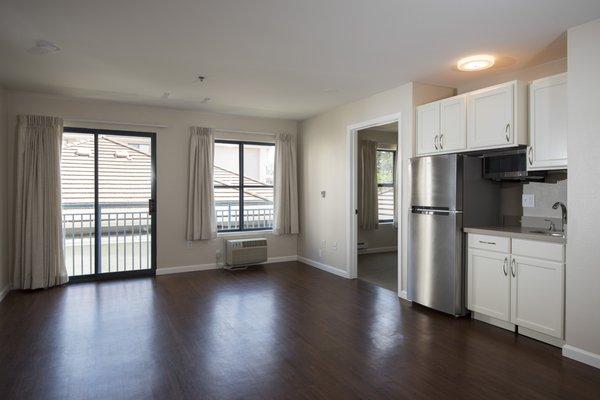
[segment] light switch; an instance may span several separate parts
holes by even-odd
[[[535,206],[534,195],[532,194],[523,194],[522,197],[522,206],[525,208],[531,208]]]

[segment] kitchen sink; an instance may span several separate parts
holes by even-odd
[[[562,232],[558,232],[546,230],[532,230],[528,231],[531,233],[535,233],[542,234],[554,237],[559,237],[564,238],[565,236],[566,235]]]

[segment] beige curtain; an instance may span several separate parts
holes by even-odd
[[[295,137],[291,135],[281,134],[276,135],[275,158],[275,181],[274,188],[275,192],[274,209],[274,234],[299,234],[298,201],[297,176],[297,167],[296,144]]]
[[[61,201],[60,160],[62,142],[63,122],[61,118],[38,116],[19,116],[17,128],[16,186],[14,214],[14,237],[12,283],[14,289],[31,289],[46,288],[68,282],[68,276],[64,260]]]
[[[197,127],[191,127],[190,143],[189,150],[189,172],[188,189],[187,212],[187,232],[186,236],[187,240],[204,240],[213,239],[217,237],[216,217],[214,199],[213,170],[214,148],[214,138],[213,129]]]
[[[364,230],[371,230],[378,229],[378,197],[377,174],[377,142],[365,140],[360,142],[361,144],[359,155],[358,198],[358,211],[359,227]]]

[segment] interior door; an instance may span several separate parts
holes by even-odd
[[[438,142],[440,125],[440,113],[439,102],[429,104],[417,107],[417,154],[421,155],[437,153],[439,150]]]
[[[514,84],[510,83],[470,94],[467,99],[468,114],[468,145],[469,149],[500,147],[512,144],[515,140],[513,132],[514,128],[513,117],[513,104]]]
[[[461,254],[462,244],[462,214],[448,211],[436,211],[424,209],[413,209],[409,217],[409,242],[408,257],[409,261],[408,276],[408,298],[417,303],[454,315],[460,315],[464,314],[463,274]]]
[[[506,254],[470,248],[468,250],[468,291],[467,298],[468,308],[472,311],[505,321],[510,322],[510,300],[511,294],[509,272],[510,255]]]
[[[512,303],[511,322],[517,325],[559,338],[563,338],[564,292],[564,271],[562,263],[548,261],[513,255],[511,266],[512,284]]]
[[[153,133],[112,131],[80,128],[64,128],[61,164],[62,200],[65,259],[71,281],[95,279],[100,277],[154,274],[156,262],[155,220],[156,212],[155,196],[156,192],[155,171],[155,137]]]
[[[440,130],[439,147],[442,152],[452,152],[466,150],[467,143],[466,132],[466,96],[460,96],[440,101]]]

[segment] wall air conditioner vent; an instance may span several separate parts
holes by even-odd
[[[267,240],[264,238],[257,238],[255,239],[244,239],[226,240],[226,268],[236,268],[263,263],[267,261]]]

